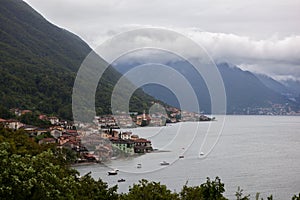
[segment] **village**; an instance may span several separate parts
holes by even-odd
[[[73,163],[98,162],[105,162],[113,159],[129,157],[152,152],[153,148],[150,140],[140,137],[132,132],[132,128],[148,126],[164,126],[168,123],[174,123],[182,121],[208,121],[211,119],[205,116],[180,110],[172,107],[167,107],[165,113],[154,112],[146,115],[145,110],[141,115],[135,112],[127,114],[123,112],[113,115],[108,115],[96,116],[92,123],[88,123],[74,122],[61,119],[55,116],[48,116],[44,114],[35,115],[42,124],[34,126],[30,122],[27,124],[18,119],[31,117],[35,114],[32,110],[10,109],[16,119],[0,119],[0,124],[5,127],[14,130],[23,130],[40,145],[47,145],[52,144],[61,149],[69,150],[74,158]]]

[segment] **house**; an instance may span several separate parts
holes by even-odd
[[[137,135],[131,135],[131,140],[135,140],[139,139],[139,136]]]
[[[63,127],[59,126],[53,126],[49,128],[52,130],[58,130],[63,131],[65,129]]]
[[[39,128],[36,130],[37,135],[46,134],[44,133],[48,133],[51,131],[49,129]]]
[[[31,125],[25,125],[19,128],[22,129],[28,133],[36,133],[38,129],[39,128]]]
[[[17,108],[14,108],[10,109],[10,112],[14,113],[16,116],[21,116],[21,110]]]
[[[127,140],[131,139],[132,132],[125,132],[121,133],[121,139]]]
[[[65,130],[65,133],[69,135],[76,136],[80,135],[77,133],[77,130],[70,129],[66,129],[68,130]]]
[[[42,120],[48,120],[48,117],[45,115],[41,114],[40,116],[39,114],[39,119]]]
[[[30,110],[21,110],[21,115],[26,115],[24,114],[32,113],[32,111]]]
[[[165,126],[166,124],[166,119],[165,117],[157,116],[151,116],[151,119],[150,126]]]
[[[149,124],[151,120],[150,116],[145,114],[145,111],[142,115],[138,115],[136,119],[136,124],[139,126],[145,126],[149,125]]]
[[[114,117],[118,125],[123,128],[128,128],[135,127],[135,124],[130,116],[131,115],[128,115],[124,113],[125,114],[120,114],[114,115]]]
[[[17,130],[23,126],[25,125],[23,124],[17,120],[13,119],[8,119],[10,120],[6,120],[5,125],[5,127],[15,130]]]
[[[112,136],[110,137],[118,137],[119,133],[118,131],[114,130],[111,128],[108,130],[104,130],[103,132],[108,134]]]
[[[0,119],[0,125],[1,123],[4,127],[6,123],[6,120],[1,118]]]
[[[59,123],[59,119],[56,117],[48,117],[48,119],[52,125],[57,124]]]
[[[107,139],[113,136],[111,136],[111,135],[106,132],[101,132],[100,135],[101,138]]]
[[[104,115],[106,116],[101,116],[97,118],[98,122],[98,126],[100,126],[102,128],[118,128],[118,126],[116,122],[116,121],[113,116],[109,115]]]
[[[140,139],[133,140],[134,144],[134,152],[137,153],[145,153],[153,151],[153,150],[152,146],[151,141],[148,140],[143,138],[138,138]]]
[[[53,138],[58,138],[62,136],[62,131],[57,129],[54,129],[50,131],[51,136],[55,137]]]
[[[134,148],[134,142],[130,140],[125,140],[117,138],[112,138],[114,137],[110,138],[111,143],[112,141],[112,146],[118,149],[127,154],[132,155],[135,153]]]

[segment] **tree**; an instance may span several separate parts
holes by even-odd
[[[180,193],[180,196],[182,200],[187,200],[191,199],[196,200],[226,200],[226,199],[223,195],[224,191],[225,193],[224,185],[219,178],[220,177],[216,177],[214,181],[211,181],[210,178],[207,178],[207,181],[199,186],[192,187],[188,187],[187,184],[185,185]]]
[[[295,194],[292,198],[292,200],[300,200],[300,192],[297,197]]]
[[[89,173],[79,179],[79,187],[77,187],[77,191],[75,197],[75,199],[88,200],[92,199],[103,200],[117,200],[119,196],[117,193],[117,186],[116,186],[109,188],[108,187],[107,183],[104,182],[100,179],[97,181],[91,177],[91,173]]]
[[[75,178],[76,173],[73,169],[68,169],[60,165],[52,163],[51,160],[55,160],[55,157],[51,151],[45,151],[35,156],[27,155],[9,154],[10,144],[5,142],[0,144],[0,157],[1,161],[0,168],[1,173],[0,186],[0,199],[46,199],[67,199],[72,197],[76,179]]]
[[[239,185],[238,188],[238,189],[235,195],[237,198],[237,200],[250,200],[250,195],[244,196],[243,195],[243,189],[240,189]]]
[[[107,184],[100,180],[96,181],[88,174],[78,179],[79,172],[69,167],[68,162],[64,159],[66,156],[64,151],[60,151],[56,148],[45,146],[40,146],[32,140],[22,131],[14,131],[0,127],[0,199],[4,199],[8,200],[13,199],[25,200],[30,199],[41,199],[45,200],[56,199],[60,200],[61,199],[111,199],[115,200],[118,199],[117,187],[108,188]]]
[[[141,180],[140,180],[138,184],[134,184],[132,188],[131,186],[127,194],[122,194],[120,197],[121,200],[174,200],[179,199],[179,198],[178,194],[174,193],[173,193],[164,185],[162,185],[158,182],[148,182],[147,180],[143,179]]]
[[[26,154],[35,155],[41,152],[43,148],[43,147],[39,145],[30,138],[28,136],[25,132],[24,130],[20,130],[14,131],[0,126],[0,143],[3,142],[9,143],[10,147],[10,148],[6,150],[11,154],[24,155]]]
[[[19,118],[20,122],[25,123],[23,124],[31,125],[44,128],[48,127],[52,124],[48,121],[42,120],[38,118],[38,114],[36,113],[28,113],[21,115]]]
[[[0,118],[8,119],[16,117],[15,116],[15,115],[9,111],[9,110],[4,107],[5,106],[0,105]]]

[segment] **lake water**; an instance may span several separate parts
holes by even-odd
[[[213,179],[218,175],[225,184],[225,196],[231,199],[235,199],[234,195],[239,185],[244,190],[244,194],[250,194],[253,200],[257,191],[266,199],[267,195],[273,194],[274,199],[285,200],[300,192],[300,117],[294,116],[226,116],[226,120],[223,127],[222,120],[218,120],[213,122],[187,122],[174,124],[163,127],[149,127],[132,129],[133,133],[151,140],[153,147],[162,151],[155,153],[150,153],[134,158],[114,160],[109,163],[78,166],[75,168],[83,175],[91,171],[93,177],[98,179],[99,177],[111,186],[118,184],[118,192],[127,192],[130,185],[137,182],[141,179],[145,179],[160,182],[167,185],[170,190],[180,191],[184,184],[193,185],[198,185],[205,182],[207,176]],[[120,170],[117,176],[108,176],[107,171],[116,168]],[[167,166],[161,166],[160,162],[165,160],[171,164]],[[118,183],[117,179],[125,178],[126,182]],[[136,167],[139,162],[143,168]],[[201,151],[205,154],[203,156],[199,155]],[[185,158],[178,159],[181,154]],[[220,128],[224,127],[220,133]],[[207,131],[209,127],[211,131]]]

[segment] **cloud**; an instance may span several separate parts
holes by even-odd
[[[172,30],[176,31],[188,37],[193,40],[205,49],[213,60],[217,62],[228,62],[236,65],[245,70],[266,74],[273,77],[286,76],[293,76],[296,78],[300,78],[300,35],[295,35],[283,38],[271,37],[273,38],[262,40],[256,40],[249,37],[232,34],[207,32],[194,28],[178,28]],[[127,47],[134,46],[134,44],[139,44],[144,47],[163,46],[167,49],[181,49],[182,52],[188,52],[189,58],[196,58],[202,55],[198,55],[198,51],[193,51],[193,49],[186,49],[185,41],[180,38],[175,38],[174,35],[166,35],[163,33],[153,40],[150,33],[147,35],[136,36],[133,38],[129,37],[119,41],[118,45],[121,47]],[[152,59],[159,60],[157,55],[152,51],[150,56],[148,55],[149,51],[144,53],[135,53],[134,56],[138,59]],[[131,25],[126,28],[125,26],[117,30],[111,31],[111,33],[118,33],[139,27],[139,28],[152,27],[152,26]],[[119,48],[114,46],[112,47],[107,47],[108,51],[114,52]],[[99,41],[102,42],[103,38],[109,38],[101,35]],[[109,35],[112,39],[114,34],[113,34]],[[129,59],[134,59],[131,55]],[[165,27],[157,27],[162,29]],[[170,59],[170,57],[166,57],[166,59]]]
[[[153,26],[170,28],[187,35],[207,49],[210,55],[217,61],[226,61],[237,65],[244,69],[264,73],[276,77],[291,76],[300,78],[299,60],[300,50],[300,29],[299,22],[300,14],[299,10],[300,1],[296,0],[275,1],[271,0],[255,0],[251,1],[229,0],[188,0],[183,2],[179,0],[154,1],[138,0],[121,1],[117,0],[106,1],[92,0],[87,1],[77,0],[25,0],[50,21],[79,35],[93,47],[120,32],[137,27]],[[163,36],[157,43],[170,43],[167,45],[183,45],[178,41],[172,43]],[[147,40],[141,41],[141,37],[139,41],[147,45]],[[192,50],[188,50],[193,56]]]
[[[144,0],[129,0],[125,1],[115,0],[104,1],[94,0],[85,1],[79,0],[24,0],[43,14],[46,18],[59,25],[80,35],[90,43],[90,38],[102,31],[117,28],[125,24],[140,24],[144,25],[149,24],[156,26],[181,27],[199,27],[209,32],[215,32],[230,33],[260,38],[268,38],[270,35],[277,34],[282,37],[294,34],[300,33],[300,29],[299,22],[300,14],[299,10],[300,4],[299,0],[287,0],[283,1],[265,0],[239,1],[241,0],[188,0],[184,1],[178,0],[167,0],[163,1],[155,0],[150,1]]]
[[[210,54],[214,60],[222,62],[229,62],[239,66],[241,68],[247,70],[266,74],[274,77],[277,76],[293,76],[299,78],[300,76],[300,35],[286,37],[282,39],[272,38],[264,40],[255,40],[248,37],[231,34],[202,32],[190,32],[191,37],[200,44],[204,46]]]
[[[295,79],[300,79],[300,36],[292,36],[281,39],[276,39],[276,38],[265,40],[252,40],[247,37],[242,37],[230,34],[210,33],[204,33],[206,37],[201,34],[198,36],[198,40],[205,46],[216,61],[229,62],[239,66],[242,69],[258,73],[262,73],[270,76],[278,80],[283,79],[283,77]]]
[[[278,62],[300,64],[300,58],[299,60],[300,50],[300,36],[293,36],[287,37],[283,39],[279,39],[273,38],[265,40],[254,40],[244,36],[240,36],[232,34],[217,33],[203,32],[192,31],[186,33],[197,42],[203,45],[210,53],[215,59],[222,59],[227,58],[234,59],[244,59],[256,61],[257,60],[269,60]]]

